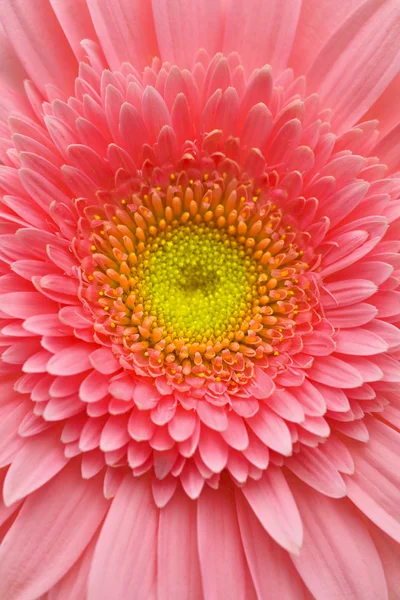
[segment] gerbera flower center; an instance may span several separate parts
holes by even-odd
[[[308,268],[302,258],[303,253],[298,246],[299,237],[285,221],[282,211],[260,189],[255,194],[252,185],[215,176],[189,181],[184,185],[177,180],[165,188],[145,186],[130,198],[95,211],[95,206],[85,210],[90,225],[86,238],[91,254],[83,262],[83,279],[87,281],[86,296],[92,303],[98,335],[106,337],[126,365],[166,377],[168,385],[187,386],[200,385],[203,378],[212,383],[224,381],[231,391],[251,378],[255,363],[266,365],[267,356],[279,357],[281,344],[293,335],[299,313],[310,309],[305,289],[310,285],[306,279],[299,286],[299,280]]]

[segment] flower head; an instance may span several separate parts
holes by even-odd
[[[0,293],[3,389],[0,455],[3,483],[4,540],[0,549],[0,595],[9,600],[32,600],[49,592],[60,598],[116,599],[257,598],[349,597],[384,600],[395,587],[390,565],[399,555],[397,454],[400,444],[398,409],[400,332],[399,250],[400,184],[396,111],[381,109],[397,84],[400,61],[399,6],[395,1],[366,2],[331,15],[328,3],[275,2],[215,4],[210,22],[207,2],[79,3],[79,25],[61,2],[43,0],[39,9],[3,1],[10,61],[19,59],[32,79],[21,86],[9,76],[2,103]],[[316,42],[311,66],[303,52],[310,31],[322,17],[326,39]],[[47,37],[28,48],[45,17]]]

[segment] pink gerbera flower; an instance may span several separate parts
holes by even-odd
[[[0,599],[5,600],[348,600],[400,599],[400,122],[397,100],[400,88],[400,5],[398,0],[284,0],[1,0],[0,201],[0,316],[1,320],[0,481]]]

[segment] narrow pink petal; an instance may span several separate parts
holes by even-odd
[[[215,473],[221,472],[226,465],[228,458],[228,447],[225,442],[218,433],[208,429],[202,426],[199,445],[200,456],[208,468]]]
[[[93,367],[100,373],[108,375],[113,373],[120,368],[120,364],[109,349],[105,348],[99,348],[93,351],[90,355],[90,361]]]
[[[378,552],[384,571],[389,592],[389,598],[395,599],[399,589],[400,589],[400,566],[398,548],[398,543],[385,534],[371,523],[367,523],[368,529]]]
[[[240,55],[247,72],[251,73],[254,68],[261,67],[267,63],[271,65],[276,74],[286,68],[293,42],[300,11],[301,2],[297,0],[289,0],[283,4],[278,0],[250,0],[245,4],[239,0],[233,0],[229,5],[226,18],[225,33],[223,49],[225,53],[237,51]],[[257,43],[252,43],[251,40],[257,40]]]
[[[280,390],[276,390],[268,400],[268,406],[278,415],[288,421],[295,423],[300,423],[305,419],[305,414],[302,405],[290,391],[286,389],[282,389]]]
[[[204,597],[210,600],[219,600],[224,597],[233,600],[241,600],[246,597],[246,564],[240,535],[234,498],[232,491],[221,488],[212,491],[207,485],[199,497],[197,513],[198,545]]]
[[[321,294],[321,300],[325,308],[333,308],[331,309],[357,304],[373,295],[377,290],[377,285],[368,279],[352,278],[352,286],[350,289],[349,286],[348,279],[331,282],[325,284]]]
[[[96,371],[92,371],[84,380],[81,385],[79,391],[79,395],[81,399],[85,402],[95,402],[100,400],[106,396],[108,392],[109,377],[100,373]]]
[[[277,543],[288,551],[297,554],[301,546],[303,535],[301,519],[289,486],[280,468],[271,465],[259,481],[249,479],[238,494],[243,493],[248,502],[264,528]]]
[[[57,314],[46,314],[44,315],[39,315],[33,316],[25,320],[23,324],[24,329],[29,332],[40,335],[58,336],[63,337],[71,334],[70,328],[62,323],[59,319]]]
[[[228,424],[227,428],[221,432],[223,438],[228,445],[237,450],[241,451],[246,450],[249,444],[249,439],[247,430],[243,419],[238,415],[232,411],[227,414]]]
[[[223,25],[221,0],[192,0],[188,3],[184,0],[153,0],[153,10],[158,43],[162,60],[171,62],[182,68],[191,68],[198,49],[204,48],[211,57],[221,48]],[[180,35],[175,35],[178,30]]]
[[[392,81],[386,88],[377,100],[363,117],[362,120],[378,119],[379,123],[379,129],[382,136],[386,135],[391,129],[397,125],[399,121],[398,108],[395,100],[400,93],[400,74],[397,74]]]
[[[244,456],[248,459],[251,464],[257,468],[262,469],[266,469],[269,463],[269,451],[267,446],[262,442],[259,439],[252,431],[248,431],[248,446],[243,452]]]
[[[324,397],[316,387],[307,379],[305,379],[302,385],[294,388],[290,391],[301,404],[306,415],[315,416],[323,415],[326,411],[326,403]]]
[[[151,57],[159,55],[155,34],[151,7],[151,3],[138,0],[88,0],[87,3],[95,29],[110,67],[114,70],[119,70],[123,62],[129,62],[141,69],[151,63]]]
[[[51,83],[67,93],[73,91],[73,83],[77,68],[76,59],[51,7],[47,0],[40,0],[33,5],[28,5],[22,0],[17,0],[12,3],[2,0],[0,7],[3,25],[14,47],[16,52],[29,75],[43,93],[47,84]],[[41,39],[41,44],[35,43],[35,39]]]
[[[228,426],[228,422],[227,415],[225,407],[219,407],[212,404],[206,400],[199,400],[197,407],[197,412],[199,417],[204,424],[212,429],[216,431],[221,432],[226,430]]]
[[[308,371],[309,378],[315,381],[334,387],[341,387],[345,389],[358,387],[364,382],[360,374],[356,369],[346,362],[334,356],[320,358],[318,356],[314,361],[312,366]]]
[[[346,478],[349,497],[359,509],[363,512],[379,527],[395,540],[400,543],[400,516],[398,491],[399,487],[399,463],[400,434],[389,426],[372,418],[367,420],[371,436],[367,445],[355,444],[352,453],[355,464],[355,475]]]
[[[64,454],[64,448],[60,441],[58,432],[51,429],[27,439],[22,448],[14,459],[8,472],[4,483],[3,494],[4,499],[7,505],[10,505],[41,487],[57,474],[68,462]]]
[[[147,86],[144,92],[142,102],[142,109],[144,121],[152,139],[152,141],[157,138],[161,130],[165,125],[172,126],[170,114],[163,98],[154,87]]]
[[[324,497],[299,482],[293,482],[292,488],[301,513],[304,526],[304,541],[300,555],[291,557],[300,575],[314,597],[320,600],[332,600],[332,598],[347,598],[369,600],[384,600],[388,598],[385,578],[379,556],[366,527],[357,513],[346,500],[339,501]]]
[[[204,486],[205,482],[204,478],[200,474],[197,468],[193,463],[190,462],[185,464],[181,474],[181,480],[182,486],[185,492],[192,500],[196,500],[200,495]]]
[[[38,597],[49,590],[68,570],[80,556],[92,537],[107,511],[108,505],[102,493],[101,482],[98,478],[87,481],[82,480],[79,469],[72,465],[67,467],[45,486],[31,495],[25,502],[15,522],[3,540],[0,551],[1,560],[0,567],[0,596],[9,600],[19,600]]]
[[[0,299],[0,309],[2,310],[11,316],[23,319],[42,314],[52,313],[56,313],[56,304],[39,293],[37,292],[11,292],[13,293],[4,294]]]
[[[69,42],[75,55],[78,60],[83,60],[86,53],[80,43],[84,39],[96,40],[96,36],[91,18],[85,0],[50,0],[51,5],[61,26],[63,31]]]
[[[89,360],[90,355],[93,350],[93,346],[84,342],[80,342],[60,351],[51,358],[48,364],[48,371],[50,374],[67,376],[68,375],[74,375],[91,369],[91,364]]]
[[[130,436],[127,430],[129,416],[124,414],[122,415],[110,415],[102,431],[100,441],[100,449],[105,452],[116,450],[122,447],[130,441]]]
[[[341,132],[355,123],[372,105],[397,73],[400,65],[400,7],[397,0],[390,0],[383,4],[378,0],[368,0],[361,5],[342,25],[332,36],[318,55],[308,75],[311,89],[318,90],[322,99],[327,106],[334,108],[333,124]],[[363,52],[359,52],[362,46]]]
[[[273,412],[265,407],[261,407],[257,415],[248,419],[247,423],[258,437],[263,442],[270,448],[286,456],[290,455],[292,451],[292,443],[289,430],[284,420]]]
[[[197,420],[196,415],[194,411],[188,411],[179,406],[178,405],[174,416],[168,425],[168,430],[172,438],[177,442],[181,442],[189,438],[192,434],[194,430]]]
[[[335,335],[336,351],[345,354],[364,356],[379,354],[388,350],[388,345],[384,340],[374,333],[366,329],[358,328],[348,329],[350,330],[342,329]]]
[[[358,327],[370,323],[374,317],[378,315],[378,309],[373,305],[368,303],[360,302],[357,304],[352,305],[350,311],[348,306],[345,306],[337,308],[328,309],[324,312],[326,317],[333,327],[338,328],[347,328]]]
[[[157,538],[158,510],[155,506],[151,493],[150,482],[145,478],[134,478],[129,473],[124,479],[116,494],[103,525],[95,551],[89,578],[88,600],[108,600],[112,598],[127,598],[134,597],[138,600],[146,600],[150,598],[156,575],[156,560]]]
[[[98,537],[98,534],[96,533],[79,559],[60,581],[51,589],[45,600],[64,600],[68,598],[86,598],[88,579],[94,552]]]
[[[364,0],[349,0],[340,4],[334,0],[324,0],[323,3],[318,0],[303,0],[301,6],[301,11],[291,55],[288,66],[292,67],[297,75],[306,73],[315,58],[326,42],[338,27]]]
[[[196,523],[196,504],[188,498],[186,494],[179,490],[170,501],[160,512],[158,535],[158,571],[157,580],[159,600],[185,600],[189,597],[194,600],[199,600],[203,599],[198,553]],[[179,539],[179,543],[175,542]]]
[[[250,508],[239,490],[236,494],[236,500],[240,530],[244,549],[253,581],[259,598],[283,598],[287,600],[305,600],[304,585],[295,570],[286,551],[274,542],[261,525],[254,512]]]
[[[335,498],[340,498],[346,495],[346,486],[341,476],[335,467],[327,457],[317,448],[310,448],[303,447],[299,453],[288,459],[285,464],[291,470],[302,480],[322,494]]]
[[[149,134],[145,124],[141,115],[136,108],[125,101],[121,108],[119,123],[121,137],[124,148],[129,152],[134,162],[139,162],[141,158],[143,144],[149,142]]]

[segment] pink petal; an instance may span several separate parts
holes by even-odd
[[[182,68],[191,68],[198,49],[204,48],[211,57],[221,48],[223,23],[221,2],[209,0],[190,0],[192,2],[164,0],[154,0],[153,5],[154,18],[159,48],[162,60],[171,62]],[[180,32],[179,36],[175,35],[177,30]]]
[[[240,491],[236,495],[236,500],[240,530],[243,546],[256,591],[259,598],[283,598],[287,600],[304,600],[304,585],[294,569],[287,552],[272,540],[248,505]]]
[[[95,548],[97,541],[99,535],[95,534],[77,562],[74,565],[58,583],[52,588],[47,597],[47,600],[64,600],[67,598],[84,598],[87,592],[87,588],[88,578]]]
[[[239,0],[234,0],[230,3],[227,13],[223,51],[227,53],[234,51],[239,52],[245,67],[250,74],[255,67],[260,67],[268,62],[277,73],[286,68],[293,42],[300,11],[301,3],[297,0],[291,0],[283,4],[277,0],[251,0],[244,4]],[[258,43],[249,43],[253,38]]]
[[[1,296],[0,301],[0,309],[2,310],[11,316],[24,319],[34,316],[48,313],[51,314],[56,312],[56,304],[50,300],[46,298],[41,294],[37,292],[12,292]]]
[[[297,554],[302,544],[303,533],[301,519],[288,484],[280,468],[271,465],[259,481],[248,480],[241,490],[264,528],[277,543],[288,551]],[[241,492],[236,494],[239,496]]]
[[[388,344],[381,338],[377,335],[366,329],[358,328],[354,328],[350,330],[343,329],[337,333],[335,337],[336,351],[345,354],[364,356],[374,355],[384,352],[388,349]]]
[[[199,444],[200,455],[206,466],[215,473],[221,472],[226,465],[228,458],[228,447],[218,432],[202,427]]]
[[[341,476],[337,471],[333,464],[326,458],[318,448],[312,448],[310,449],[303,447],[298,454],[288,459],[285,464],[291,470],[302,480],[322,494],[335,498],[340,498],[346,495],[346,486]]]
[[[194,411],[188,411],[179,406],[178,405],[174,416],[168,425],[168,430],[172,438],[177,442],[181,442],[189,438],[192,434],[194,430],[197,420],[196,415]]]
[[[216,431],[222,432],[226,430],[228,426],[228,422],[227,415],[225,407],[219,407],[214,405],[210,403],[206,400],[200,400],[197,405],[197,413],[202,422],[207,426]]]
[[[356,369],[346,362],[333,356],[320,358],[318,356],[314,361],[312,366],[308,371],[309,378],[315,381],[334,387],[341,387],[346,389],[350,388],[354,388],[362,385],[363,381],[362,377]]]
[[[120,0],[116,2],[109,0],[88,0],[88,6],[95,29],[110,67],[114,70],[120,70],[121,64],[128,61],[142,70],[149,62],[149,57],[159,55],[155,36],[151,5],[140,0]]]
[[[227,428],[221,432],[222,437],[229,446],[237,450],[242,451],[247,449],[249,443],[249,439],[246,427],[243,419],[238,415],[232,411],[227,414],[228,424]]]
[[[334,500],[320,495],[298,481],[292,488],[301,513],[304,526],[304,541],[300,555],[291,557],[300,575],[314,597],[320,600],[332,600],[332,598],[362,598],[366,600],[387,599],[387,586],[379,556],[365,526],[356,511],[345,501]]]
[[[99,348],[93,351],[90,356],[90,362],[96,371],[105,375],[112,374],[120,368],[120,364],[109,349],[105,348]]]
[[[87,481],[82,480],[79,469],[72,465],[67,467],[42,488],[31,495],[25,502],[15,522],[4,539],[0,551],[1,561],[0,596],[12,600],[19,600],[23,598],[37,598],[50,589],[62,577],[81,555],[104,517],[108,504],[103,495],[100,480],[94,479]]]
[[[348,494],[353,503],[378,526],[396,541],[400,543],[400,515],[398,498],[399,482],[399,472],[398,461],[400,442],[400,434],[390,427],[370,417],[367,424],[371,434],[370,441],[364,447],[358,444],[351,449],[355,464],[355,475],[346,478],[348,489]]]
[[[23,446],[14,459],[8,472],[4,483],[3,496],[6,504],[9,505],[38,489],[57,474],[67,464],[68,460],[65,457],[62,445],[59,438],[59,432],[52,430],[51,429],[26,440]]]
[[[158,536],[158,573],[157,580],[159,600],[185,600],[189,597],[194,600],[199,600],[203,599],[197,544],[196,517],[196,504],[188,498],[185,493],[178,491],[173,498],[160,512]],[[180,543],[175,543],[178,538]]]
[[[108,393],[109,377],[100,373],[96,371],[92,371],[84,380],[81,385],[79,391],[79,395],[82,401],[87,402],[95,402],[100,400],[105,397]]]
[[[375,101],[398,72],[400,56],[400,7],[396,0],[392,0],[383,5],[376,1],[363,3],[343,24],[332,36],[318,55],[308,75],[311,88],[317,89],[326,105],[334,108],[333,124],[341,132],[355,123]],[[358,51],[363,47],[363,52]]]
[[[239,531],[234,497],[232,493],[220,488],[215,491],[206,486],[198,501],[197,525],[198,533],[198,545],[204,597],[210,600],[219,600],[224,597],[234,600],[241,600],[246,597],[246,564]]]
[[[87,343],[81,342],[62,350],[53,356],[48,363],[48,372],[53,375],[61,375],[65,376],[70,375],[74,375],[91,369],[91,364],[89,359],[90,355],[94,348]]]
[[[172,126],[170,114],[163,98],[154,87],[147,86],[144,92],[142,102],[142,109],[144,121],[149,132],[152,140],[156,140],[162,128],[166,125],[171,127]]]
[[[269,409],[262,407],[256,416],[252,417],[247,420],[248,424],[261,441],[265,443],[269,448],[286,456],[289,456],[292,452],[292,443],[289,430],[284,420]]]
[[[158,513],[151,495],[151,487],[149,481],[145,478],[134,478],[129,473],[124,479],[116,494],[103,525],[95,551],[89,578],[88,600],[108,600],[112,598],[129,598],[133,596],[139,600],[145,600],[151,597],[156,575],[156,557]]]
[[[50,4],[42,2],[39,4],[27,6],[24,0],[18,0],[11,4],[7,2],[1,2],[2,23],[13,45],[16,52],[29,75],[43,93],[47,84],[52,83],[67,93],[73,93],[73,82],[76,75],[77,65],[75,58],[53,11]],[[38,39],[42,40],[40,44],[34,42]]]

